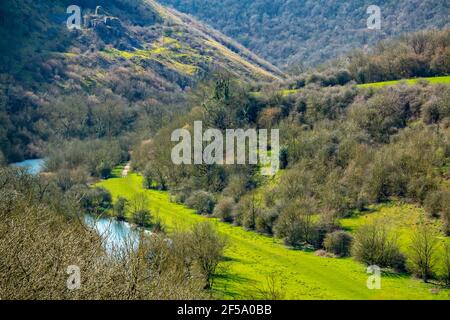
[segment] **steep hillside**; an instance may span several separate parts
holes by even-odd
[[[141,103],[152,109],[179,101],[180,94],[212,71],[224,69],[244,81],[272,81],[283,77],[283,73],[270,64],[221,34],[191,18],[149,0],[99,0],[59,1],[5,0],[0,5],[0,150],[9,161],[37,155],[42,148],[41,142],[55,137],[70,138],[102,137],[118,135],[136,125]],[[81,30],[69,30],[65,24],[70,15],[66,11],[69,5],[80,5],[83,17]],[[105,114],[116,114],[108,119],[104,119]],[[107,104],[121,107],[108,108]]]
[[[303,64],[314,65],[336,57],[353,49],[373,44],[383,39],[399,35],[403,33],[435,27],[440,28],[449,25],[449,2],[444,0],[384,0],[380,1],[364,0],[339,1],[321,0],[302,0],[298,1],[286,0],[160,0],[161,3],[171,5],[177,9],[195,16],[232,37],[261,56],[280,66]],[[369,16],[366,12],[369,5],[379,5],[382,17],[381,30],[368,30],[366,22]]]

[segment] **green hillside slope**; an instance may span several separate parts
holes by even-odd
[[[152,212],[160,217],[170,231],[187,228],[198,222],[206,220],[213,221],[220,232],[227,236],[229,245],[225,253],[225,257],[215,289],[218,297],[241,299],[258,298],[259,291],[265,289],[269,277],[275,273],[277,282],[282,287],[287,299],[448,299],[447,290],[442,290],[436,295],[430,293],[431,285],[424,284],[405,275],[382,273],[382,290],[369,290],[366,285],[368,275],[364,266],[348,258],[344,259],[335,259],[315,256],[313,252],[306,252],[288,249],[278,240],[251,232],[246,231],[241,228],[237,227],[195,214],[193,210],[170,202],[168,193],[142,189],[142,177],[133,174],[125,178],[116,178],[103,181],[97,185],[103,187],[110,191],[115,199],[120,196],[130,199],[137,194],[143,192],[148,196]]]
[[[121,135],[137,125],[139,114],[143,112],[150,113],[152,117],[168,118],[167,113],[176,112],[174,108],[163,107],[182,101],[182,93],[216,70],[224,70],[244,81],[272,81],[285,77],[280,70],[218,32],[174,10],[169,10],[152,0],[101,0],[57,1],[7,0],[0,3],[0,150],[8,161],[19,161],[27,157],[39,156],[45,142],[52,138],[65,139]],[[70,16],[66,11],[69,5],[78,5],[82,8],[83,24],[81,30],[69,30],[65,23]],[[107,114],[115,115],[97,128],[93,129],[93,123]],[[111,122],[117,130],[111,134]],[[155,128],[142,128],[149,132]]]

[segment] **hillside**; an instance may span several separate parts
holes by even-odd
[[[444,0],[402,0],[398,1],[388,0],[374,2],[369,0],[329,1],[303,0],[299,1],[285,0],[220,0],[160,0],[161,3],[170,5],[179,10],[193,15],[235,39],[258,54],[281,67],[294,66],[301,64],[308,66],[318,64],[341,55],[354,49],[372,45],[383,39],[398,36],[406,32],[428,29],[435,27],[442,28],[449,25],[448,15],[449,11],[449,2]],[[366,21],[369,16],[366,12],[368,6],[373,4],[380,6],[382,17],[381,30],[367,30]]]
[[[244,81],[273,81],[284,76],[278,69],[218,32],[174,10],[167,9],[153,1],[134,0],[32,1],[6,0],[0,4],[0,121],[0,149],[10,162],[38,155],[42,149],[41,142],[53,137],[68,138],[77,138],[113,136],[128,131],[135,123],[143,104],[154,113],[167,113],[176,111],[160,110],[163,106],[179,101],[183,92],[215,70],[225,70]],[[69,5],[79,5],[82,9],[83,25],[81,30],[69,30],[66,26],[66,21],[70,15],[65,12]],[[105,108],[115,115],[104,120]],[[99,122],[97,128],[92,128],[95,121]],[[96,5],[102,6],[95,14]],[[117,106],[110,109],[107,105]]]

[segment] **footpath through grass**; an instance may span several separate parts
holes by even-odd
[[[115,200],[119,195],[131,199],[135,194],[144,192],[149,198],[151,211],[161,218],[169,232],[179,229],[185,229],[198,222],[208,220],[215,224],[219,232],[227,236],[228,240],[228,246],[225,253],[225,259],[221,264],[220,274],[214,286],[217,298],[232,299],[245,299],[258,298],[258,289],[267,288],[267,279],[273,273],[277,280],[282,284],[286,299],[449,299],[449,290],[441,290],[438,295],[429,293],[432,286],[423,283],[408,276],[386,273],[382,274],[382,288],[378,290],[369,290],[366,286],[367,276],[365,267],[349,258],[343,259],[334,259],[315,256],[313,252],[307,252],[292,250],[286,247],[278,240],[252,232],[209,218],[198,215],[192,210],[180,205],[170,202],[168,193],[152,190],[143,190],[142,185],[142,178],[134,173],[125,178],[115,178],[103,181],[97,184],[109,190]]]

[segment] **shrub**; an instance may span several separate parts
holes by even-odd
[[[115,203],[113,207],[114,216],[119,220],[125,220],[126,207],[128,202],[126,198],[120,197],[119,197]]]
[[[240,176],[234,175],[232,177],[231,175],[229,182],[227,186],[224,190],[223,192],[226,196],[234,198],[235,202],[238,202],[243,195],[245,194],[246,190],[246,182],[244,178]]]
[[[233,218],[232,214],[235,204],[234,199],[229,197],[225,197],[218,202],[214,209],[213,213],[214,217],[219,218],[221,221],[226,222],[232,222]]]
[[[210,288],[213,286],[213,282],[217,267],[223,255],[224,250],[226,246],[226,239],[219,234],[209,222],[203,222],[195,225],[190,233],[187,235],[186,240],[190,249],[190,252],[193,259],[199,266],[206,278],[207,284],[206,288]]]
[[[157,217],[153,219],[151,229],[153,233],[165,233],[165,227],[162,220],[158,217]]]
[[[285,169],[287,168],[289,159],[288,148],[287,146],[282,146],[280,150],[279,158],[280,164],[280,169]]]
[[[450,285],[450,244],[446,243],[444,244],[443,253],[444,251],[443,258],[443,268],[441,277],[444,282],[447,286]]]
[[[234,220],[237,225],[241,225],[246,228],[251,230],[255,229],[256,223],[256,219],[260,212],[260,202],[254,194],[243,196],[235,208],[234,213]]]
[[[146,209],[141,209],[143,210],[140,210],[133,212],[132,216],[133,220],[134,223],[141,227],[148,227],[152,225],[151,218],[152,218],[150,210]]]
[[[106,213],[106,211],[110,209],[112,205],[112,199],[111,195],[108,190],[98,187],[96,188],[87,188],[81,196],[80,202],[83,208],[88,212],[94,214],[102,214]]]
[[[450,211],[447,210],[442,216],[443,224],[443,229],[446,235],[449,236],[450,236]]]
[[[144,172],[143,173],[143,187],[146,189],[152,189],[153,185],[153,176],[152,172],[149,168],[145,168]]]
[[[202,190],[193,193],[186,201],[186,205],[191,208],[195,209],[198,214],[210,214],[212,213],[216,203],[215,197],[210,193]]]
[[[421,277],[425,283],[434,276],[434,272],[437,256],[437,239],[431,228],[422,222],[415,231],[412,238],[409,248],[408,263],[409,268],[416,276]]]
[[[424,207],[428,214],[432,217],[440,217],[442,221],[443,225],[443,232],[450,236],[450,222],[449,224],[450,216],[450,191],[446,190],[436,190],[438,191],[429,192],[426,197],[424,203]]]
[[[149,209],[149,205],[150,205],[148,197],[145,193],[139,193],[132,198],[129,203],[129,207],[133,221],[133,222],[142,227],[147,227],[151,225],[151,212]]]
[[[284,209],[282,211],[275,225],[274,230],[277,237],[282,238],[286,244],[295,247],[300,247],[306,244],[312,244],[316,243],[317,234],[315,226],[312,219],[313,209],[311,202],[307,200],[303,200],[289,205]]]
[[[261,212],[257,215],[255,223],[255,227],[256,231],[262,233],[271,235],[272,233],[273,235],[273,229],[276,219],[277,221],[278,216],[278,212],[274,209],[267,209],[265,210],[261,210]]]
[[[401,270],[404,264],[404,257],[400,252],[396,236],[391,233],[388,229],[384,221],[377,220],[363,226],[359,229],[354,237],[351,252],[355,259],[368,265],[376,265],[380,267],[392,267]]]
[[[349,255],[351,247],[352,237],[350,234],[344,231],[336,231],[326,235],[324,242],[324,246],[327,251],[332,253],[338,256],[344,257]]]
[[[433,97],[427,102],[423,105],[422,109],[423,117],[423,121],[428,124],[438,123],[439,122],[450,115],[450,108],[448,102],[445,102],[441,99]]]
[[[97,176],[103,179],[106,179],[111,177],[112,169],[112,165],[109,163],[105,161],[101,161],[100,164],[97,165],[95,170]]]
[[[438,217],[442,215],[445,211],[450,210],[450,192],[446,190],[436,190],[438,191],[429,192],[426,197],[424,203],[424,207],[428,214],[432,217]]]

